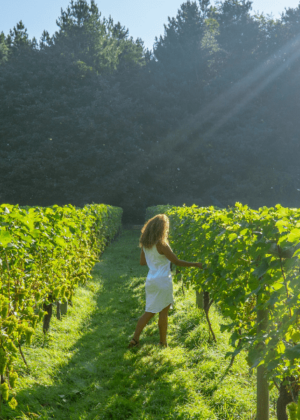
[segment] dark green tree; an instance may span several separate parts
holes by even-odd
[[[253,206],[280,204],[294,206],[299,204],[298,192],[299,130],[299,14],[299,8],[289,9],[276,21],[265,15],[255,16],[251,14],[251,2],[226,0],[212,7],[209,0],[189,1],[182,4],[176,16],[169,19],[163,35],[156,39],[153,51],[145,50],[141,39],[133,40],[125,27],[109,18],[102,18],[95,1],[76,0],[58,17],[58,31],[52,36],[44,30],[39,43],[28,38],[26,29],[21,21],[7,36],[0,34],[0,201],[6,202],[43,205],[72,203],[78,205],[93,201],[123,206],[128,221],[143,220],[145,206],[160,203],[191,204],[227,206],[239,200]]]

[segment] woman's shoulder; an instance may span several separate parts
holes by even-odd
[[[160,239],[156,242],[156,246],[157,245],[164,247],[168,247],[169,246],[168,243]]]
[[[165,243],[160,240],[156,243],[156,247],[157,251],[161,254],[164,254],[164,250],[168,247],[166,243]]]
[[[168,248],[168,244],[167,244],[160,240],[159,240],[155,242],[152,246],[148,248],[147,246],[147,248],[143,246],[142,249],[145,251],[151,251],[156,249],[157,250],[163,250],[167,248]]]

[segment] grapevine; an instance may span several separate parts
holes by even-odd
[[[30,345],[38,324],[44,319],[44,331],[48,331],[50,318],[45,329],[45,319],[49,309],[56,300],[66,301],[71,300],[79,283],[84,283],[90,276],[90,271],[107,244],[111,241],[120,228],[122,209],[104,205],[88,205],[81,209],[69,205],[64,207],[55,206],[46,208],[35,207],[27,209],[7,204],[0,206],[0,284],[1,288],[0,299],[0,373],[1,377],[0,404],[8,400],[17,381],[18,376],[14,369],[14,361],[19,351],[24,362],[28,366],[22,350],[22,344]],[[18,402],[12,397],[9,403],[11,407],[15,407]]]
[[[235,207],[226,209],[212,208],[159,206],[147,209],[147,217],[151,217],[158,213],[166,213],[170,219],[170,244],[179,257],[188,260],[201,261],[207,269],[201,271],[193,268],[185,269],[185,284],[193,284],[196,290],[205,290],[213,301],[217,303],[224,316],[230,319],[230,323],[221,327],[221,331],[227,330],[231,332],[231,343],[235,348],[230,356],[234,356],[244,349],[248,352],[247,360],[251,369],[264,365],[269,379],[282,381],[287,377],[292,377],[299,383],[300,349],[300,245],[300,210],[287,208],[278,205],[273,208],[264,207],[257,210],[253,210],[237,202]],[[268,315],[267,325],[257,325],[257,313],[264,310]]]

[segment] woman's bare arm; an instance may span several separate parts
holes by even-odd
[[[140,265],[145,266],[143,265],[147,265],[147,264],[144,251],[145,250],[141,249],[140,261]]]
[[[185,267],[196,267],[203,268],[202,263],[194,262],[189,262],[182,260],[178,259],[178,257],[174,254],[169,245],[161,244],[163,243],[158,243],[156,246],[159,253],[164,254],[169,261],[174,264],[178,266]]]

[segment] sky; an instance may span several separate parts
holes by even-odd
[[[168,21],[168,16],[172,17],[176,16],[177,11],[184,0],[95,0],[103,17],[109,17],[110,14],[115,22],[120,21],[122,25],[129,29],[129,35],[135,39],[139,37],[144,41],[145,47],[152,49],[156,36],[158,37],[164,33],[164,26]],[[71,1],[67,0],[1,0],[0,31],[7,35],[12,28],[21,20],[27,29],[30,38],[36,37],[39,41],[44,28],[52,35],[57,29],[56,20],[60,15],[61,8],[65,9]],[[272,14],[274,18],[278,18],[285,8],[295,8],[299,5],[299,0],[253,0],[252,8],[254,12],[263,12],[266,14]]]

